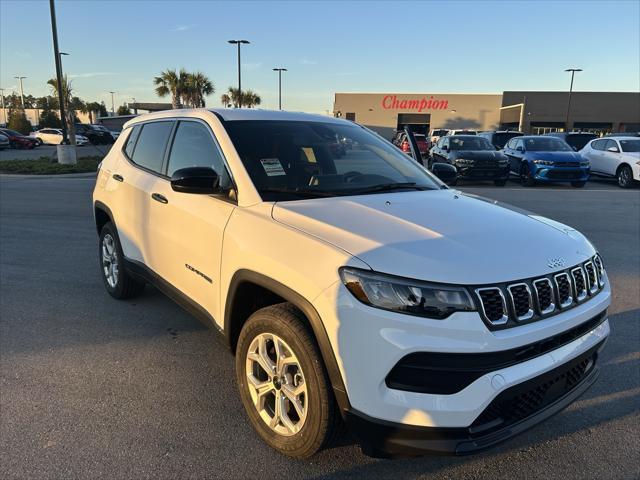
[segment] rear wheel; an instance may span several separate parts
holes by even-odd
[[[124,266],[124,257],[117,233],[116,229],[112,223],[108,222],[103,227],[100,234],[99,255],[103,281],[108,292],[113,297],[119,299],[124,299],[131,298],[139,294],[143,289],[145,284],[129,275]]]
[[[575,188],[582,188],[586,185],[586,181],[578,181],[576,182],[571,182],[571,186]]]
[[[626,165],[621,165],[618,169],[616,177],[617,177],[618,185],[622,188],[630,188],[633,183],[633,174],[630,166],[625,164]]]
[[[532,176],[529,166],[525,163],[523,163],[520,169],[520,176],[521,184],[524,186],[529,187],[534,186],[535,182]]]
[[[302,313],[290,304],[286,303],[260,309],[249,318],[241,331],[236,352],[236,373],[240,396],[252,426],[266,443],[283,454],[293,457],[309,457],[333,439],[338,430],[340,419],[317,346],[311,334],[305,326],[306,320]]]

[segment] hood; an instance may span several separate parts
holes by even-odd
[[[505,160],[507,159],[506,155],[498,151],[484,150],[479,150],[475,151],[471,150],[456,151],[451,152],[450,158],[455,159],[461,159],[484,160]]]
[[[551,161],[558,162],[579,162],[583,159],[580,154],[576,152],[560,152],[528,151],[525,156],[529,159],[538,159]]]
[[[490,201],[447,189],[437,191],[405,192],[284,202],[275,203],[271,214],[275,220],[332,244],[364,261],[375,271],[429,281],[470,285],[510,281],[551,273],[548,264],[551,259],[564,259],[567,267],[584,261],[596,252],[587,239],[574,229],[550,220]]]

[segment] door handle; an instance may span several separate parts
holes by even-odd
[[[151,197],[155,200],[163,204],[167,204],[168,203],[168,199],[164,196],[162,194],[156,193],[152,193]]]
[[[117,174],[113,174],[112,177],[115,180],[119,182],[123,182],[124,180],[124,179],[121,175]]]

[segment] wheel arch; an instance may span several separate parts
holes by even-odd
[[[94,218],[97,231],[98,235],[100,235],[101,230],[104,225],[109,222],[113,223],[115,225],[114,217],[111,211],[108,206],[103,203],[99,201],[94,201]]]
[[[238,338],[243,325],[251,314],[258,309],[284,301],[292,304],[302,312],[308,321],[308,326],[315,339],[319,349],[338,405],[343,416],[350,407],[343,380],[327,333],[320,316],[314,306],[307,299],[291,288],[265,275],[243,268],[235,273],[230,283],[224,311],[224,333],[231,351],[235,354]],[[265,296],[262,301],[255,302],[255,296],[249,296],[254,299],[254,303],[246,301],[245,295],[250,294],[258,291]]]

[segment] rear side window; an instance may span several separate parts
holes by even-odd
[[[129,137],[128,137],[124,148],[125,152],[130,159],[132,159],[135,145],[141,128],[140,125],[135,125],[131,130]]]
[[[580,134],[574,135],[570,134],[566,136],[565,140],[573,149],[577,151],[582,149],[589,141],[598,137],[595,135],[584,134]]]
[[[591,148],[595,150],[605,150],[605,145],[607,141],[608,140],[596,140],[598,141],[593,141],[591,144]]]
[[[220,184],[225,187],[230,186],[230,179],[224,163],[222,155],[211,134],[207,127],[197,122],[189,121],[181,121],[178,126],[171,149],[168,165],[168,176],[170,176],[177,170],[189,167],[208,167],[214,169],[220,177]]]
[[[162,121],[143,124],[131,158],[133,162],[140,166],[157,173],[161,173],[166,145],[173,125],[173,121]]]

